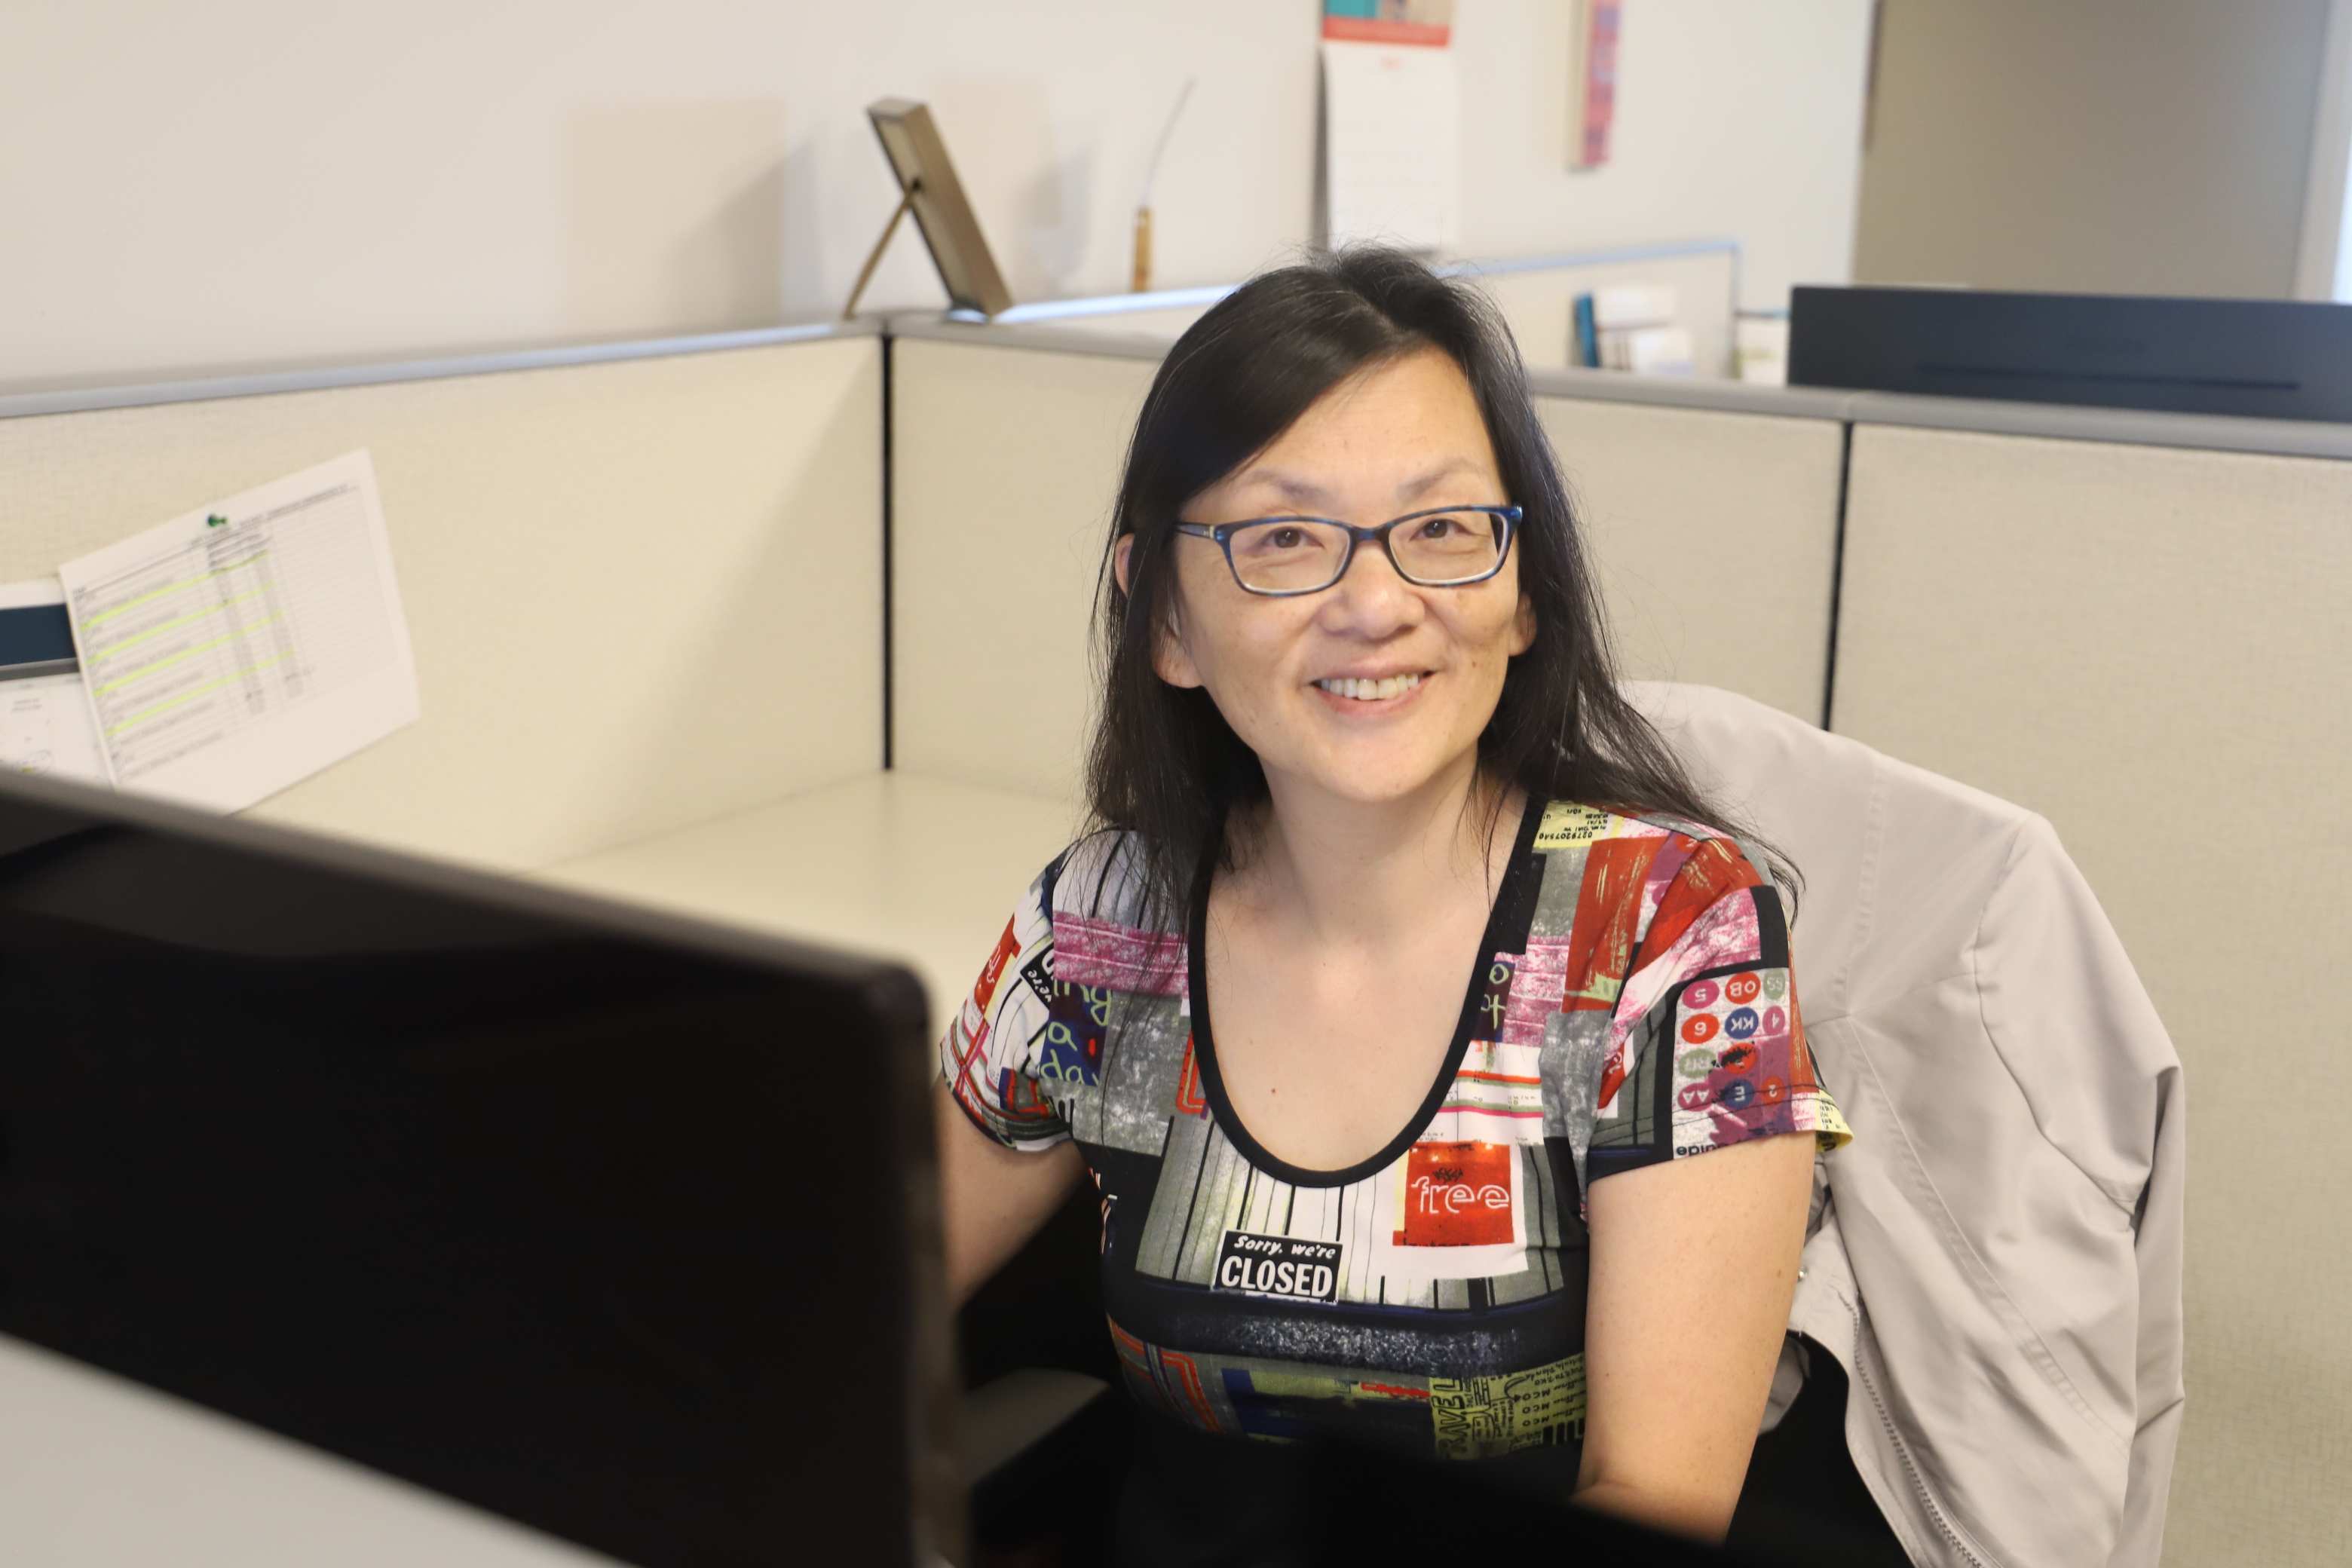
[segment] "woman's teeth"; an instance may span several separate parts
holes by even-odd
[[[1419,673],[1391,677],[1377,680],[1353,678],[1327,679],[1314,683],[1321,689],[1334,695],[1357,700],[1370,701],[1392,698],[1416,688],[1423,678]]]

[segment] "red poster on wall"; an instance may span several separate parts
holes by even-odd
[[[1568,159],[1570,168],[1590,169],[1609,163],[1616,81],[1621,0],[1580,0],[1573,21]]]
[[[1449,45],[1454,0],[1324,0],[1322,31],[1324,39],[1395,45],[1401,44],[1442,47]]]

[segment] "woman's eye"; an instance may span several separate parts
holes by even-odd
[[[1305,542],[1304,531],[1295,527],[1284,527],[1269,531],[1268,541],[1270,547],[1282,550],[1294,549]]]
[[[1459,525],[1457,520],[1450,516],[1439,516],[1425,520],[1419,531],[1422,538],[1433,540],[1444,539],[1450,531],[1458,531]]]

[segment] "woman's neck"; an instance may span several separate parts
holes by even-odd
[[[1234,892],[1265,914],[1297,922],[1317,942],[1378,947],[1391,945],[1439,910],[1468,896],[1489,903],[1507,862],[1526,801],[1522,791],[1483,776],[1473,756],[1409,796],[1381,803],[1347,800],[1269,774],[1269,799],[1239,826]]]

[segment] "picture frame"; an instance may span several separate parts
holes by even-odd
[[[865,265],[843,314],[852,314],[900,220],[911,211],[953,308],[993,318],[1013,303],[959,179],[927,103],[890,97],[870,105],[866,112],[901,189],[900,204]]]

